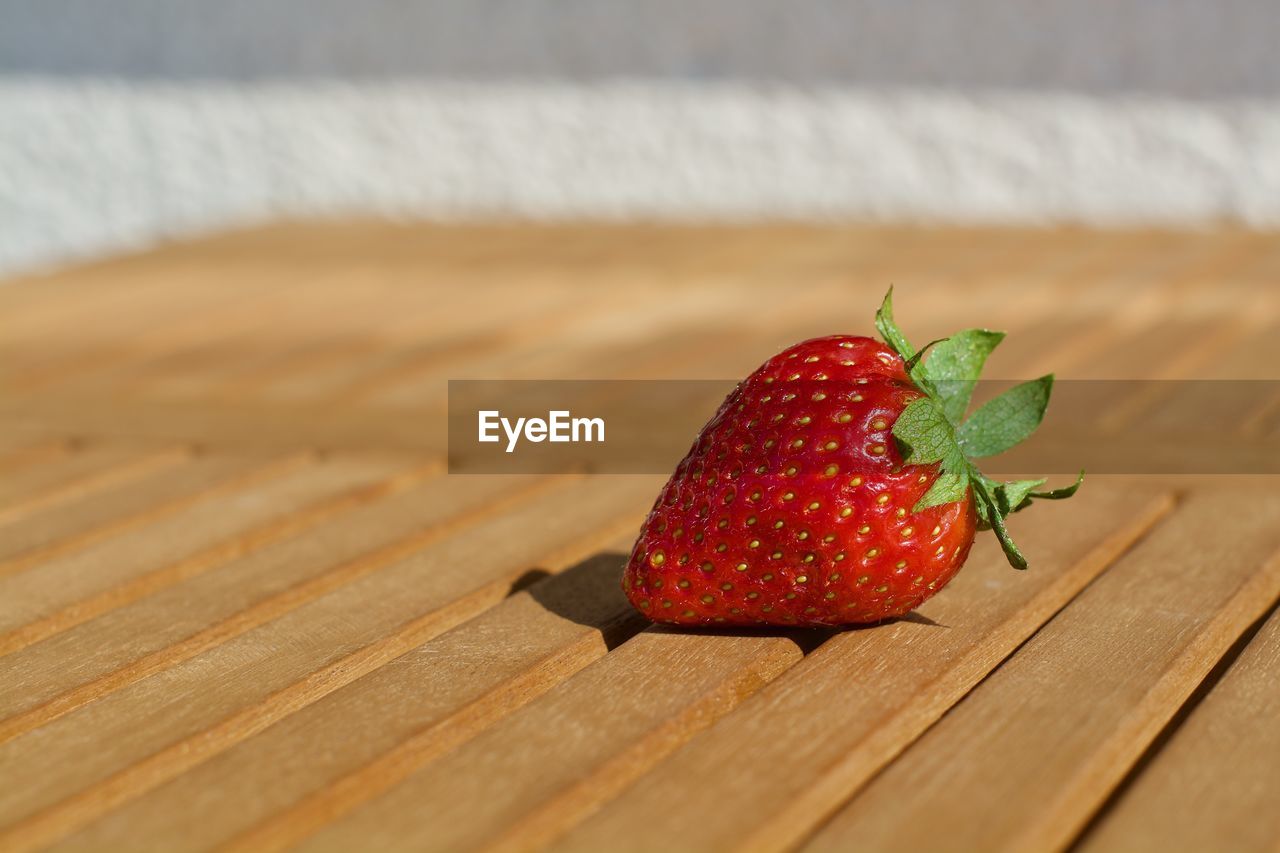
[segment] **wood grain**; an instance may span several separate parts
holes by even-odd
[[[1093,853],[1116,851],[1270,851],[1280,850],[1280,811],[1274,807],[1280,800],[1280,727],[1274,725],[1280,714],[1280,615],[1272,615],[1230,668],[1138,777],[1079,849]]]
[[[27,492],[22,500],[0,510],[0,526],[13,523],[35,514],[137,479],[185,462],[190,456],[190,449],[181,446],[134,453],[114,464],[108,464],[82,476],[48,488]]]
[[[990,539],[978,542],[964,572],[943,592],[919,608],[917,617],[838,635],[732,715],[688,745],[569,835],[558,849],[649,849],[655,840],[645,831],[660,814],[665,830],[693,849],[782,849],[800,840],[880,767],[900,751],[1169,510],[1170,498],[1165,494],[1098,487],[1089,501],[1065,506],[1052,519],[1045,514],[1019,519],[1023,544],[1044,554],[1035,571],[1014,574]],[[688,786],[680,780],[701,775],[705,767],[717,767],[715,784]],[[1092,531],[1087,540],[1073,533],[1077,528]]]
[[[613,796],[698,732],[726,713],[801,658],[801,649],[791,638],[763,635],[699,635],[652,628],[619,647],[605,658],[455,752],[406,778],[390,793],[330,825],[299,847],[305,850],[342,850],[364,845],[428,846],[439,849],[539,847]]]
[[[309,536],[290,539],[228,563],[215,572],[202,574],[0,660],[0,678],[22,687],[11,696],[0,697],[0,741],[8,737],[237,636],[427,546],[449,534],[483,518],[490,507],[515,493],[526,497],[544,486],[507,477],[475,478],[443,493],[432,481],[437,466],[432,464],[382,482],[370,503],[332,520]]]
[[[138,449],[124,445],[103,444],[71,450],[33,448],[25,452],[26,463],[10,469],[0,481],[0,520],[47,505],[53,497],[74,489],[79,484],[100,479],[119,467],[137,464]]]
[[[1277,482],[1262,476],[1091,476],[1077,500],[1017,516],[1013,530],[1034,561],[1031,572],[1012,573],[985,533],[962,575],[911,619],[833,634],[647,632],[622,597],[615,574],[662,477],[449,475],[448,379],[734,379],[796,339],[863,332],[889,283],[904,330],[918,342],[977,325],[1008,330],[987,375],[1015,380],[1044,374],[1098,380],[1094,399],[1052,409],[1038,446],[1062,458],[1086,451],[1102,465],[1162,453],[1171,471],[1213,441],[1218,460],[1266,467],[1280,431],[1280,393],[1264,385],[1242,404],[1231,379],[1280,380],[1280,234],[1239,230],[928,228],[895,225],[276,224],[29,277],[0,287],[0,849],[162,849],[709,849],[876,846],[889,825],[917,847],[1274,850],[1276,617],[1246,644],[1250,621],[1280,595],[1270,560]],[[1214,380],[1204,385],[1106,383],[1122,377]],[[932,785],[951,785],[955,802],[930,810]],[[885,794],[923,773],[922,797]]]
[[[57,527],[67,533],[52,536],[32,548],[13,547],[18,553],[0,562],[0,578],[21,573],[38,566],[42,567],[133,531],[193,509],[205,507],[226,495],[235,493],[239,490],[250,491],[256,484],[308,462],[314,454],[296,453],[274,456],[257,453],[222,456],[218,461],[192,469],[184,467],[181,475],[167,481],[177,493],[167,495],[164,490],[144,489],[141,495],[112,495],[106,499],[109,505],[122,510],[119,514],[93,504],[79,512],[61,513]],[[99,521],[96,512],[105,512],[109,518]],[[131,499],[137,503],[131,508]]]
[[[165,671],[162,678],[145,679],[0,746],[0,762],[16,773],[35,773],[35,783],[0,793],[0,821],[14,821],[0,842],[22,848],[48,843],[263,729],[501,600],[530,569],[559,570],[591,553],[638,519],[637,491],[647,495],[654,486],[640,478],[604,479],[564,484],[552,499],[560,501],[564,512],[550,525],[537,504],[527,504],[482,526],[461,531],[428,550],[412,556]],[[111,749],[77,757],[79,744],[102,739]]]
[[[1028,851],[1063,848],[1075,835],[1236,638],[1280,596],[1280,495],[1235,490],[1191,496],[1152,536],[1095,583],[840,812],[808,847],[814,851],[844,850],[854,843],[869,850],[916,850],[945,845],[968,849]]]
[[[0,592],[9,602],[0,617],[0,654],[14,651],[196,575],[209,571],[225,562],[301,532],[366,499],[371,482],[387,475],[386,465],[363,462],[304,466],[260,487],[249,497],[212,503],[117,540],[0,580]]]
[[[152,470],[133,471],[133,476],[65,497],[53,506],[43,506],[0,524],[0,566],[21,559],[28,565],[121,532],[129,526],[144,523],[146,518],[156,518],[156,510],[171,511],[223,479],[248,466],[248,460],[221,454],[195,454],[182,450],[182,461]]]
[[[197,850],[231,842],[247,849],[265,849],[298,838],[379,793],[578,671],[644,625],[623,597],[617,578],[629,536],[559,575],[547,578],[312,705],[121,809],[60,845],[67,849],[101,849],[126,844],[140,832],[168,850]],[[318,740],[332,745],[323,751],[310,748]],[[361,736],[351,737],[353,723]]]

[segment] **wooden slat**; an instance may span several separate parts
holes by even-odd
[[[1169,510],[1169,495],[1094,483],[1090,500],[1057,506],[1054,514],[1030,512],[1017,520],[1022,546],[1038,557],[1032,571],[1013,572],[989,537],[976,544],[967,566],[944,592],[922,605],[917,616],[881,626],[839,634],[719,724],[681,750],[572,833],[561,846],[568,849],[650,849],[654,841],[645,832],[659,815],[666,836],[695,849],[781,849],[800,840],[867,778],[904,747]],[[684,780],[704,777],[706,767],[716,767],[715,784],[689,786]]]
[[[498,848],[537,848],[623,789],[691,737],[729,711],[801,658],[801,648],[788,637],[761,635],[697,635],[654,628],[640,634],[559,687],[457,751],[407,778],[392,791],[343,820],[339,819],[299,846],[304,850],[342,850],[360,846],[450,849],[469,849],[482,845]],[[275,849],[276,836],[248,837],[239,849]],[[285,825],[278,841],[294,841]]]
[[[1266,626],[1219,682],[1217,669],[1177,716],[1168,717],[1245,617],[1239,584],[1277,493],[1270,479],[1091,479],[1077,500],[1017,516],[1013,530],[1034,560],[1026,575],[1009,571],[987,533],[956,582],[906,621],[804,639],[807,657],[780,635],[643,632],[614,583],[624,550],[659,478],[446,477],[445,382],[458,378],[735,378],[794,340],[835,332],[871,332],[870,314],[890,282],[905,330],[918,342],[973,325],[1007,329],[989,376],[1279,378],[1280,239],[1268,232],[813,226],[498,225],[400,226],[351,223],[275,227],[216,237],[0,286],[0,809],[0,847],[274,849],[294,842],[344,850],[363,846],[778,849],[802,846],[844,807],[853,810],[918,762],[976,815],[998,800],[1017,806],[975,830],[1033,845],[1134,849],[1142,838],[1206,849],[1274,847],[1275,825],[1257,818],[1275,796],[1271,730],[1276,628]],[[1036,448],[1111,464],[1215,441],[1215,458],[1265,468],[1280,421],[1280,394],[1228,413],[1229,393],[1170,385],[1100,387],[1094,404],[1052,409]],[[976,849],[948,812],[899,797],[876,811],[883,822],[908,809],[902,835]],[[976,776],[992,762],[1010,762],[1014,780],[1035,759],[1043,773],[1009,791]],[[967,719],[975,731],[954,767],[929,746]],[[1067,725],[1078,765],[1043,745]],[[1106,655],[1105,641],[1148,668],[1133,675]],[[1156,606],[1122,578],[1155,577]],[[1245,509],[1227,498],[1249,487],[1262,495]],[[1062,720],[1041,707],[1038,692],[1060,699]],[[1085,654],[1052,656],[1071,637]],[[1098,697],[1086,718],[1070,699]],[[1175,486],[1186,502],[1165,522]],[[854,846],[876,847],[873,826]],[[1175,441],[1157,433],[1194,424]]]
[[[385,461],[350,460],[303,465],[238,493],[233,492],[125,536],[0,579],[0,595],[7,603],[0,615],[0,654],[14,651],[248,553],[298,533],[363,501],[371,483],[388,475],[393,468]]]
[[[130,527],[156,520],[164,513],[171,513],[199,497],[203,492],[260,464],[261,460],[217,453],[188,455],[179,464],[163,466],[122,482],[109,483],[86,494],[70,495],[55,505],[41,507],[0,524],[0,567],[21,558],[27,566],[119,533]],[[16,568],[0,569],[0,574],[12,573]]]
[[[1237,340],[1219,357],[1197,369],[1193,378],[1213,381],[1196,382],[1188,386],[1170,382],[1180,393],[1167,392],[1152,405],[1142,422],[1162,431],[1185,429],[1186,425],[1205,420],[1205,412],[1228,421],[1233,432],[1247,437],[1268,434],[1268,423],[1280,407],[1280,325],[1267,315],[1252,318],[1257,327]]]
[[[368,294],[329,284],[330,291],[317,293],[313,284],[304,293],[291,290],[265,294],[266,298],[244,300],[252,306],[240,323],[228,330],[224,325],[222,336],[200,339],[180,338],[180,345],[170,345],[162,354],[144,358],[116,370],[113,377],[98,383],[111,385],[114,396],[145,397],[158,392],[211,399],[226,396],[239,380],[245,381],[244,392],[251,392],[254,382],[269,382],[273,374],[287,367],[296,356],[332,348],[332,336],[305,337],[299,342],[273,339],[270,332],[279,327],[278,315],[281,310],[288,311],[290,327],[312,325],[320,318],[339,312],[352,327],[378,303]],[[378,343],[370,336],[362,336],[347,332],[340,339],[355,338],[367,350]],[[385,306],[379,306],[379,314],[385,312]],[[249,393],[241,393],[239,399],[245,399]]]
[[[239,846],[260,849],[303,836],[336,814],[368,799],[606,654],[609,647],[642,629],[644,623],[626,601],[616,578],[631,542],[629,536],[561,574],[543,580],[421,646],[119,810],[59,845],[67,849],[97,849],[125,845],[140,834],[169,850],[204,849],[236,840]],[[353,721],[358,721],[359,737],[349,736]],[[323,751],[311,748],[318,740],[329,744]]]
[[[329,370],[324,373],[298,376],[277,386],[273,399],[298,402],[312,399],[331,400],[340,405],[358,404],[409,377],[425,372],[441,370],[496,351],[508,351],[511,343],[509,334],[494,333],[460,334],[451,332],[430,337],[425,341],[393,349],[385,349],[374,356]]]
[[[123,337],[118,326],[105,326],[116,339],[79,347],[83,357],[66,359],[53,368],[23,373],[13,379],[15,387],[24,392],[38,392],[56,388],[66,392],[113,390],[136,374],[167,358],[224,341],[234,341],[237,335],[248,330],[280,330],[279,315],[291,305],[301,313],[310,304],[302,291],[304,283],[295,278],[276,282],[270,287],[255,292],[224,289],[192,294],[192,302],[208,301],[204,306],[193,304],[183,305],[181,313],[162,322],[154,317],[138,331]],[[322,302],[334,298],[312,283],[307,283],[307,291]]]
[[[1141,853],[1145,851],[1227,851],[1270,853],[1280,848],[1280,728],[1280,711],[1280,612],[1270,618],[1228,671],[1138,777],[1080,848],[1087,853]]]
[[[49,510],[144,477],[188,461],[191,455],[190,448],[179,445],[131,453],[116,463],[103,466],[60,484],[26,494],[23,499],[0,509],[0,528]]]
[[[228,450],[285,452],[301,448],[397,451],[441,455],[447,450],[447,438],[439,417],[441,408],[346,409],[318,403],[296,406],[245,407],[237,404],[149,400],[125,403],[98,397],[43,398],[17,401],[0,397],[0,421],[8,420],[29,431],[64,437],[89,434],[134,441],[186,442]],[[429,401],[444,404],[443,384]]]
[[[1075,408],[1055,411],[1055,422],[1068,428],[1073,424],[1096,424],[1105,433],[1141,430],[1158,398],[1161,387],[1113,381],[1119,379],[1170,380],[1194,374],[1248,332],[1242,321],[1163,322],[1154,327],[1132,330],[1086,364],[1069,372],[1067,378],[1081,381],[1073,396],[1079,402]],[[1088,396],[1084,397],[1078,388],[1086,389]]]
[[[1280,497],[1268,491],[1233,490],[1192,495],[1149,539],[1094,584],[835,817],[809,847],[813,850],[843,850],[854,844],[877,850],[921,850],[943,845],[976,850],[1055,850],[1067,845],[1238,635],[1280,596]]]
[[[495,508],[494,520],[462,531],[435,545],[146,680],[116,692],[0,746],[0,763],[9,772],[32,777],[32,784],[0,791],[0,824],[12,824],[0,837],[0,844],[23,848],[56,840],[389,661],[501,600],[531,570],[555,572],[581,559],[634,525],[656,485],[647,478],[622,477],[563,483],[543,496],[560,510],[549,519],[543,503],[523,501],[517,508]],[[98,741],[110,747],[87,755],[78,746]]]
[[[282,468],[300,464],[302,458],[292,455],[274,464],[261,454],[234,455],[216,453],[200,456],[157,479],[148,478],[136,484],[94,495],[60,508],[57,512],[38,514],[18,520],[3,529],[3,542],[0,546],[0,577],[15,574],[173,516],[192,507],[246,487],[263,478],[269,478]]]
[[[90,482],[115,469],[137,463],[139,454],[138,447],[104,445],[87,447],[63,454],[59,453],[57,459],[38,456],[18,470],[9,470],[0,480],[0,514],[16,514],[15,510],[26,511],[28,506],[37,509],[48,502],[49,498],[82,482]],[[150,454],[150,450],[144,449],[141,453]]]
[[[187,279],[182,289],[174,286],[173,269],[152,263],[150,270],[135,269],[127,273],[96,274],[91,270],[78,270],[79,276],[97,283],[83,295],[63,302],[54,297],[46,282],[33,282],[29,290],[43,296],[12,312],[5,326],[3,341],[21,346],[23,351],[57,355],[54,361],[78,361],[105,341],[120,342],[173,322],[176,317],[207,314],[210,307],[242,298],[245,291],[222,279],[219,287],[211,287],[207,276],[196,275]],[[60,334],[68,336],[56,350],[48,347]],[[17,296],[17,290],[8,287],[0,293]],[[66,278],[78,275],[73,270]]]
[[[13,342],[32,357],[15,360],[8,386],[22,394],[54,387],[88,388],[91,379],[110,381],[111,377],[164,353],[166,347],[179,346],[201,340],[217,340],[235,334],[234,322],[264,321],[264,315],[245,311],[246,304],[255,302],[252,291],[234,287],[210,288],[206,276],[197,275],[187,281],[185,299],[179,297],[171,282],[149,299],[145,282],[130,282],[131,286],[118,288],[124,295],[136,297],[124,303],[128,309],[91,319],[87,326],[97,334],[69,334],[70,330],[87,328],[82,320],[78,325],[68,311],[61,327],[49,327],[32,334],[27,317],[0,342]],[[61,346],[51,351],[49,344],[61,334],[66,337]]]
[[[8,433],[3,436],[3,443],[0,447],[0,473],[6,474],[43,464],[51,460],[70,455],[75,449],[75,443],[64,438],[45,438],[34,441],[29,434],[19,433]]]
[[[483,517],[494,506],[541,486],[520,477],[472,478],[446,488],[430,464],[384,481],[369,496],[369,502],[307,534],[234,560],[212,572],[202,574],[1,659],[0,680],[22,688],[0,698],[0,742],[228,640],[410,554]]]

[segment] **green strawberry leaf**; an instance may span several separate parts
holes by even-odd
[[[1078,490],[1084,479],[1084,472],[1082,469],[1073,485],[1045,492],[1031,490],[1019,501],[1015,503],[1011,501],[1009,513],[1018,512],[1028,507],[1036,500],[1062,500],[1072,497]],[[1041,480],[1037,485],[1045,482]]]
[[[891,429],[906,465],[938,465],[937,477],[912,511],[969,500],[978,515],[978,529],[993,529],[1012,567],[1025,570],[1027,561],[1009,534],[1004,518],[1028,506],[1035,499],[1059,500],[1074,496],[1083,480],[1083,471],[1072,486],[1048,491],[1037,491],[1045,479],[996,482],[983,475],[970,460],[1006,451],[1030,435],[1042,421],[1053,385],[1052,375],[1020,384],[982,406],[962,423],[979,374],[989,354],[1004,337],[1003,333],[979,329],[966,330],[916,351],[893,320],[891,287],[876,315],[876,327],[888,346],[903,359],[908,374],[925,396],[908,403]]]
[[[979,458],[999,454],[1011,448],[1026,438],[1039,426],[1047,407],[1054,377],[1048,375],[1018,385],[986,403],[964,422],[957,431],[957,438],[967,458]]]
[[[939,342],[933,348],[926,362],[926,374],[933,384],[941,401],[944,413],[953,424],[960,424],[967,410],[974,388],[989,355],[1005,336],[1004,332],[969,328]]]
[[[903,445],[905,463],[912,465],[933,463],[943,460],[956,445],[954,430],[933,400],[923,397],[908,404],[893,426],[892,434]]]
[[[931,396],[937,396],[923,366],[920,362],[923,355],[930,347],[944,339],[933,342],[920,351],[916,351],[894,321],[892,301],[893,288],[890,287],[876,315],[876,327],[884,340],[904,362],[905,370],[919,388]]]
[[[981,477],[974,480],[974,491],[980,503],[985,503],[991,529],[995,532],[1009,563],[1016,569],[1025,570],[1028,566],[1026,559],[1010,536],[1004,522],[1004,518],[989,490],[986,479]]]
[[[1037,499],[1060,500],[1072,497],[1078,490],[1084,481],[1085,473],[1082,469],[1078,474],[1077,479],[1072,485],[1058,489],[1045,492],[1039,492],[1033,491],[1029,493],[1029,497]]]
[[[962,500],[969,486],[969,467],[957,443],[952,425],[932,398],[924,397],[909,403],[893,426],[892,433],[903,448],[904,463],[912,465],[941,463],[939,477],[915,506],[914,511]]]
[[[976,498],[976,492],[973,500],[976,511],[977,511],[978,521],[976,528],[979,532],[990,530],[991,526],[988,512],[986,504],[981,500]]]
[[[958,453],[944,460],[939,476],[927,492],[917,502],[913,509],[913,513],[932,507],[964,500],[970,487],[970,479],[963,456]]]
[[[876,327],[884,341],[906,362],[916,354],[914,349],[894,321],[893,314],[892,300],[893,288],[889,287],[881,306],[877,312],[875,318]]]
[[[909,375],[913,375],[921,361],[930,350],[937,345],[947,340],[946,338],[942,338],[931,341],[919,350],[909,359],[907,359],[904,365],[906,371]]]
[[[1032,490],[1045,483],[1047,479],[1011,481],[999,484],[994,490],[993,496],[999,509],[1006,516],[1021,507],[1030,503],[1029,495]]]

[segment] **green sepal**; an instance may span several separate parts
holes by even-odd
[[[876,327],[886,344],[892,348],[906,363],[916,354],[914,349],[894,321],[892,302],[893,289],[892,285],[887,292],[875,317]]]
[[[1029,493],[1030,498],[1040,499],[1057,500],[1066,499],[1072,497],[1078,491],[1084,480],[1086,472],[1082,469],[1078,474],[1076,481],[1072,485],[1046,492],[1039,492],[1033,491]]]
[[[913,508],[913,513],[932,507],[956,502],[964,499],[970,487],[970,478],[964,468],[963,456],[958,456],[958,463],[952,460],[944,462],[938,477],[930,488],[917,502]]]
[[[1051,393],[1053,378],[1052,374],[1017,385],[983,405],[957,429],[957,438],[966,456],[970,458],[978,458],[995,455],[1007,451],[1031,435],[1042,421]]]
[[[913,512],[963,499],[969,486],[969,467],[956,441],[953,429],[934,400],[926,396],[912,402],[906,406],[894,425],[893,434],[902,446],[905,463],[911,465],[941,464],[938,478],[914,507]]]
[[[926,362],[926,374],[932,383],[942,404],[943,411],[953,424],[960,424],[967,410],[974,389],[988,356],[1005,337],[1005,333],[981,329],[968,329],[936,343]]]
[[[997,485],[993,491],[993,496],[998,507],[1003,515],[1008,515],[1030,502],[1029,496],[1032,490],[1044,484],[1047,479],[1042,478],[1034,480],[1023,480],[1006,482]]]
[[[978,520],[976,528],[980,531],[985,531],[991,529],[990,517],[987,505],[984,501],[978,499],[975,491],[973,501]]]
[[[947,338],[941,338],[930,342],[920,349],[909,359],[905,363],[905,368],[909,375],[914,371],[919,363],[932,348],[948,340]]]
[[[1083,479],[1083,472],[1073,485],[1057,490],[1037,491],[1046,481],[1042,479],[996,482],[982,475],[971,460],[1004,452],[1028,437],[1042,422],[1054,382],[1051,374],[1016,386],[980,407],[968,420],[963,420],[982,366],[1005,334],[983,329],[970,329],[915,350],[893,319],[891,287],[876,315],[876,326],[885,342],[903,361],[907,373],[924,395],[906,406],[891,430],[900,447],[906,465],[939,465],[937,478],[912,511],[971,499],[977,515],[979,529],[993,529],[1012,567],[1025,570],[1027,562],[1009,533],[1004,519],[1037,499],[1062,500],[1075,494]]]
[[[892,432],[894,436],[903,446],[905,464],[920,465],[941,461],[949,452],[958,448],[953,428],[934,401],[927,397],[922,397],[911,402],[905,407],[895,423]]]
[[[1026,559],[1009,534],[1004,522],[1004,517],[989,490],[985,478],[975,478],[973,488],[978,501],[986,504],[988,522],[995,533],[1010,564],[1014,569],[1023,570],[1029,568]]]
[[[921,390],[928,394],[933,395],[932,385],[925,373],[925,366],[920,362],[919,355],[901,331],[894,320],[892,300],[893,288],[890,287],[875,317],[876,327],[884,341],[903,361],[907,373]]]
[[[1014,504],[1010,512],[1017,512],[1031,505],[1034,500],[1062,500],[1072,497],[1078,490],[1084,480],[1085,472],[1081,469],[1075,482],[1069,486],[1044,492],[1034,491],[1029,491],[1025,497],[1019,502]]]

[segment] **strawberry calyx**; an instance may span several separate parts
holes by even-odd
[[[1012,567],[1025,570],[1028,563],[1007,530],[1005,518],[1039,500],[1060,500],[1073,496],[1083,481],[1083,470],[1071,486],[1042,492],[1046,479],[999,482],[983,475],[973,460],[1005,452],[1029,437],[1040,424],[1048,405],[1054,379],[1051,374],[1016,385],[965,417],[979,376],[988,356],[1006,335],[981,328],[965,330],[916,350],[894,322],[891,287],[876,315],[876,327],[887,345],[902,359],[908,375],[924,396],[906,405],[891,431],[901,448],[905,465],[939,464],[939,476],[912,511],[964,500],[972,493],[981,529],[993,529]]]

